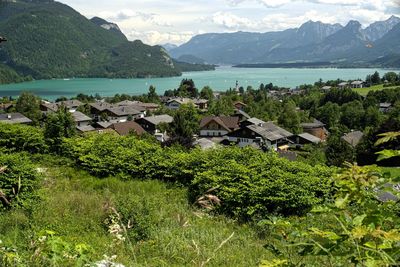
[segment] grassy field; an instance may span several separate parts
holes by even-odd
[[[257,237],[253,229],[224,217],[210,216],[188,203],[186,189],[156,181],[147,181],[139,180],[123,181],[117,178],[100,179],[70,167],[40,163],[45,177],[41,191],[43,199],[29,210],[15,210],[2,217],[0,224],[0,238],[5,246],[13,247],[23,259],[27,259],[38,252],[35,244],[38,236],[44,231],[54,231],[56,236],[69,244],[86,244],[93,252],[92,258],[96,261],[108,256],[117,255],[115,261],[127,266],[258,266],[261,260],[271,258],[271,254],[264,248],[265,242]],[[125,242],[118,243],[105,222],[116,209],[122,215],[130,212],[132,220],[127,223],[127,228],[131,227],[129,237]],[[33,261],[28,266],[41,266]],[[51,249],[57,249],[57,241],[56,246],[51,242]],[[53,266],[70,266],[62,264]]]
[[[400,177],[400,167],[385,167],[381,169],[383,170],[382,171],[386,172],[390,172],[393,178],[394,177]]]
[[[377,85],[366,88],[358,88],[352,89],[355,91],[359,93],[360,95],[365,96],[371,91],[379,91],[385,89],[393,89],[399,86],[391,87],[384,87],[384,86],[382,83],[381,85]]]

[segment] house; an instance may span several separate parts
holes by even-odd
[[[59,107],[56,103],[51,103],[46,101],[42,101],[40,105],[40,110],[45,113],[50,113],[57,112]]]
[[[174,118],[169,115],[156,115],[158,116],[154,116],[144,117],[136,120],[136,121],[145,131],[153,135],[159,132],[159,125],[163,123],[168,124],[172,123]]]
[[[359,81],[353,81],[351,84],[351,88],[363,88],[364,86],[364,82],[362,81],[357,80]]]
[[[105,110],[105,114],[107,114],[108,118],[108,120],[112,121],[125,122],[129,120],[130,119],[135,120],[133,119],[141,118],[145,116],[144,112],[140,111],[135,108],[131,106],[122,106],[118,107],[114,107],[108,108]]]
[[[261,126],[265,124],[266,122],[254,117],[249,119],[248,119],[242,122],[240,126],[242,127],[250,125],[257,125]]]
[[[115,104],[115,105],[120,107],[121,106],[129,107],[129,106],[134,108],[138,110],[143,112],[150,111],[156,111],[159,107],[159,105],[155,103],[144,103],[140,101],[133,101],[125,100]]]
[[[359,131],[353,131],[349,133],[348,133],[343,136],[342,135],[342,139],[353,147],[356,147],[361,141],[364,135],[363,132]]]
[[[236,117],[238,117],[240,122],[246,121],[247,120],[251,118],[251,116],[242,110],[235,109],[233,116]]]
[[[343,89],[348,88],[349,84],[346,82],[341,82],[343,83],[339,83],[338,86],[339,89]]]
[[[126,136],[132,133],[133,133],[139,136],[147,132],[137,123],[133,121],[127,121],[125,122],[114,123],[111,127],[113,129],[120,135],[122,136]]]
[[[31,124],[32,122],[33,121],[20,113],[8,113],[6,114],[0,114],[0,121],[1,123],[12,124]]]
[[[256,145],[267,148],[269,150],[284,150],[288,148],[288,144],[292,142],[288,139],[293,136],[293,134],[280,127],[276,126],[273,122],[265,122],[262,124],[251,124],[242,126],[241,128],[232,132],[228,134],[229,141],[237,144],[241,147]]]
[[[90,103],[88,104],[90,111],[90,113],[95,121],[99,121],[101,120],[101,116],[106,110],[114,107],[113,105],[106,102],[96,102],[94,103]]]
[[[209,137],[220,136],[224,136],[233,131],[239,128],[239,117],[235,117],[219,116],[221,117],[213,116],[209,116],[203,118],[200,123],[200,136]]]
[[[328,133],[325,127],[325,124],[317,120],[314,120],[314,122],[308,123],[302,123],[301,126],[302,127],[304,132],[308,133],[316,137],[317,137],[323,141],[324,141],[327,139]]]
[[[179,109],[181,105],[186,104],[192,104],[197,108],[201,110],[206,110],[208,107],[208,100],[204,99],[199,99],[181,98],[175,98],[168,100],[168,102],[166,104],[167,108],[174,110],[175,110]]]
[[[92,120],[93,119],[86,115],[81,112],[77,111],[73,112],[71,112],[71,114],[75,122],[77,127],[84,127],[91,126]]]
[[[93,132],[97,130],[93,127],[94,126],[88,125],[86,126],[78,126],[75,128],[79,131],[77,132],[84,133]]]
[[[244,110],[245,106],[246,107],[248,106],[244,103],[240,101],[237,101],[233,103],[234,108],[240,110]]]
[[[332,86],[323,86],[321,89],[321,90],[326,91],[328,91],[332,89]]]
[[[239,127],[238,123],[239,121],[238,117],[227,117],[223,116],[221,117],[213,116],[209,116],[203,118],[200,123],[200,136],[207,136],[211,137],[216,136],[223,136]]]
[[[84,105],[83,103],[78,100],[69,100],[65,101],[61,101],[54,103],[49,102],[45,101],[42,101],[40,105],[40,110],[45,113],[48,113],[57,112],[60,107],[62,106],[66,107],[69,112],[76,112],[79,107]]]
[[[71,112],[75,112],[79,107],[84,105],[81,101],[77,100],[69,100],[65,101],[60,101],[55,103],[58,107],[63,106],[64,106]]]
[[[299,145],[314,144],[318,144],[322,142],[323,141],[319,138],[315,136],[308,133],[297,134],[293,139],[291,139],[295,144]]]
[[[11,109],[14,108],[15,105],[12,103],[0,103],[0,110],[6,112],[10,112]]]
[[[392,106],[392,104],[390,103],[381,103],[380,102],[379,107],[380,112],[387,113],[391,110]]]

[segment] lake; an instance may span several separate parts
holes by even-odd
[[[344,80],[363,79],[369,74],[379,71],[382,76],[386,72],[399,70],[379,69],[335,69],[331,68],[311,69],[287,69],[279,68],[267,69],[220,67],[214,71],[190,72],[185,73],[180,77],[160,78],[138,79],[65,79],[41,80],[17,84],[0,85],[0,96],[17,96],[23,91],[30,91],[43,98],[50,100],[54,100],[60,96],[71,97],[75,96],[80,93],[91,95],[98,93],[102,96],[111,96],[124,93],[132,95],[136,95],[147,93],[150,85],[156,86],[158,94],[163,94],[165,90],[177,88],[183,78],[188,78],[193,79],[197,87],[201,88],[207,85],[211,87],[215,91],[224,91],[230,88],[234,88],[237,80],[245,89],[249,84],[256,88],[262,83],[266,84],[271,83],[278,86],[287,87],[295,87],[304,84],[312,84],[320,79],[327,80],[334,80],[339,78]]]

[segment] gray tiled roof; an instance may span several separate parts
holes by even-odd
[[[108,109],[109,111],[118,116],[136,115],[141,114],[142,113],[138,110],[130,106],[122,106],[120,107],[116,107]]]
[[[77,111],[71,113],[73,117],[75,122],[80,122],[91,121],[92,119],[86,115],[81,112]]]
[[[277,126],[271,122],[266,122],[263,126],[255,125],[250,125],[246,127],[250,130],[253,131],[264,138],[270,141],[275,141],[287,138],[288,137],[293,136],[293,134],[280,127]]]
[[[89,105],[93,108],[98,109],[96,110],[102,111],[106,110],[106,109],[114,107],[113,105],[106,102],[97,102],[93,103],[89,103]]]
[[[265,122],[257,118],[254,117],[247,120],[247,122],[249,122],[253,124],[258,125],[265,124]]]
[[[20,113],[9,113],[7,114],[0,114],[0,122],[10,124],[19,124],[17,123],[25,124],[33,122],[31,120]]]
[[[304,133],[297,135],[304,139],[316,144],[321,142],[321,139],[308,133]]]
[[[89,125],[90,126],[85,126],[75,127],[81,132],[89,132],[97,130],[93,127]]]
[[[142,118],[147,121],[155,125],[159,125],[161,123],[172,123],[174,118],[169,115],[156,115],[158,116],[153,116]]]

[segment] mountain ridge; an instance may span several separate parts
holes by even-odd
[[[400,18],[392,16],[386,20],[373,23],[364,29],[358,21],[352,20],[344,26],[337,24],[326,24],[319,21],[307,21],[299,27],[276,32],[256,33],[246,32],[224,33],[211,33],[195,36],[188,42],[169,52],[175,59],[183,55],[188,55],[201,58],[212,64],[229,64],[233,65],[246,64],[309,62],[324,62],[328,61],[349,63],[354,58],[366,65],[376,61],[377,57],[372,56],[377,53],[365,53],[368,47],[373,46],[390,33],[393,28],[400,24]],[[363,54],[366,58],[358,58],[354,55]],[[393,51],[386,46],[379,45],[385,49]],[[385,50],[382,54],[390,54]]]

